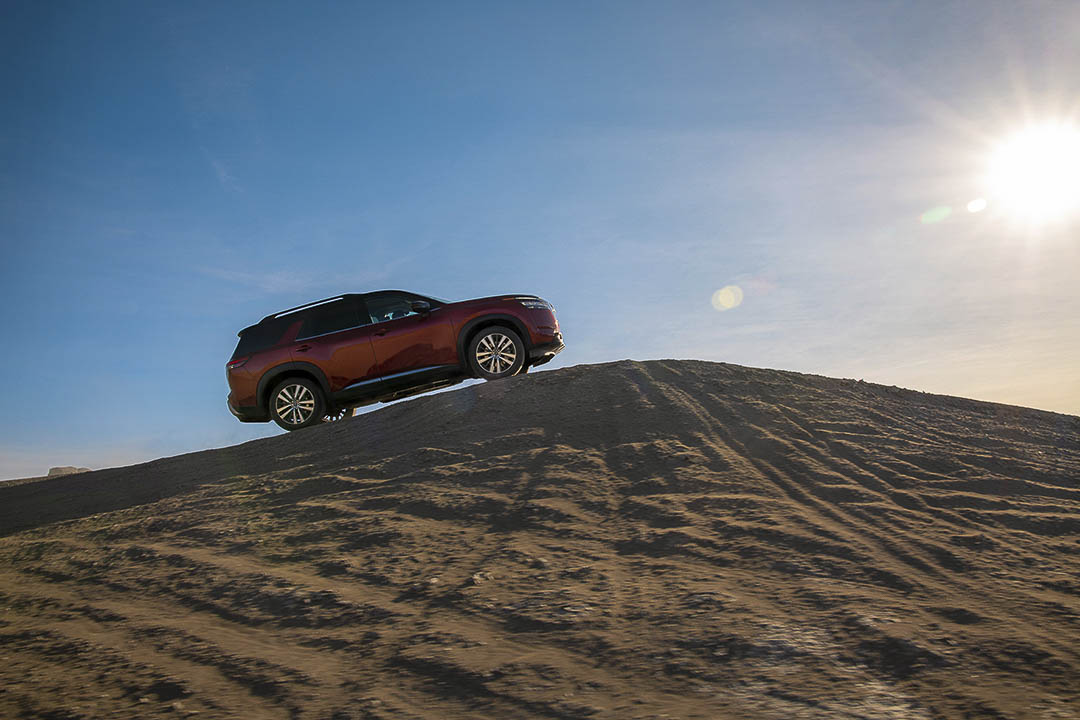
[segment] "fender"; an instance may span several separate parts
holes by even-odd
[[[476,327],[480,325],[503,324],[511,326],[519,335],[528,353],[532,346],[531,337],[521,320],[513,315],[502,313],[494,313],[480,316],[469,321],[464,325],[458,335],[457,347],[459,362],[463,368],[468,368],[466,340]]]
[[[277,380],[293,371],[301,371],[314,377],[322,389],[327,403],[332,403],[329,383],[322,370],[312,363],[299,361],[289,361],[276,366],[264,373],[257,386],[257,406],[260,412],[267,412],[267,391],[276,384]]]

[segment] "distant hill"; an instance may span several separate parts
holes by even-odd
[[[417,399],[348,420],[283,436],[126,467],[0,485],[0,717],[416,719],[421,718],[754,718],[1080,718],[1080,418],[846,380],[696,361],[623,362],[538,373]]]
[[[89,468],[76,467],[72,466],[58,466],[49,468],[47,475],[49,477],[63,475],[67,475],[85,472],[90,472]]]

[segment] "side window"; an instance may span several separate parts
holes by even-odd
[[[354,304],[348,300],[339,300],[312,309],[307,315],[297,335],[297,340],[335,332],[368,323],[361,319]]]
[[[260,324],[244,330],[240,335],[238,344],[234,353],[234,357],[253,354],[264,350],[276,344],[282,337],[288,324],[279,320]]]
[[[377,323],[417,314],[410,307],[411,299],[401,295],[380,295],[378,296],[370,296],[364,299],[372,322]]]

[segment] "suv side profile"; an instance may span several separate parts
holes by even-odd
[[[290,431],[349,415],[354,408],[379,402],[386,402],[458,383],[468,378],[495,380],[519,374],[549,361],[565,347],[552,304],[534,295],[502,295],[453,303],[405,291],[389,290],[360,294],[344,294],[274,313],[238,333],[239,341],[226,369],[229,387],[228,408],[241,422],[273,422]]]

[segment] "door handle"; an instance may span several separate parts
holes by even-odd
[[[305,352],[311,349],[311,345],[307,344],[305,344],[295,348],[296,352]]]
[[[387,334],[388,331],[386,329],[382,329],[375,332],[373,334],[378,337],[381,337]]]

